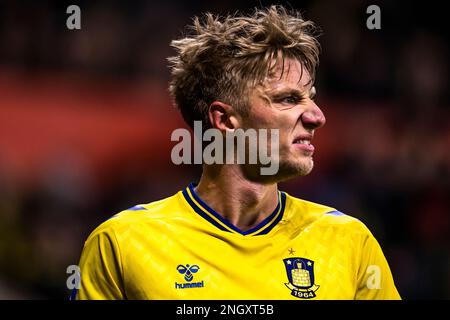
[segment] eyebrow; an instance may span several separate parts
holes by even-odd
[[[278,90],[275,90],[271,92],[267,92],[270,96],[277,97],[285,95],[295,95],[300,97],[307,93],[309,93],[310,95],[312,88],[315,86],[311,86],[305,90],[302,91],[302,90],[294,88],[286,88]]]

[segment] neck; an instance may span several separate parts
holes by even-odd
[[[250,181],[244,177],[242,171],[238,165],[226,165],[221,167],[208,166],[204,166],[204,170],[198,185],[195,190],[199,197],[213,209],[238,228],[244,231],[248,230],[256,226],[271,214],[275,209],[278,203],[278,191],[276,183],[266,184]]]

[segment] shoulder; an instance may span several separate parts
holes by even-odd
[[[363,222],[357,218],[347,213],[333,207],[297,198],[286,194],[289,205],[289,211],[291,211],[293,215],[303,216],[303,219],[322,227],[335,229],[337,231],[342,231],[350,233],[354,235],[372,236],[371,232]]]
[[[175,219],[180,216],[183,209],[179,193],[178,193],[169,197],[149,203],[134,205],[114,215],[102,223],[92,231],[88,239],[100,235],[117,236],[141,229],[144,225],[146,230],[153,225],[155,226],[163,224],[167,224],[171,220]]]

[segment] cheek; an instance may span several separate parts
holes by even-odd
[[[280,137],[291,136],[296,127],[298,118],[295,117],[295,113],[291,112],[282,112],[277,115],[272,117],[272,122],[273,128],[278,128],[280,131]]]
[[[245,128],[252,128],[257,129],[261,128],[274,129],[280,129],[280,139],[284,136],[289,134],[293,131],[297,124],[300,114],[299,109],[293,108],[286,110],[280,110],[269,107],[265,105],[259,105],[253,107],[248,117],[243,119],[242,126]]]
[[[246,119],[243,119],[243,126],[247,128],[252,128],[256,129],[261,128],[273,128],[274,126],[274,120],[277,116],[268,108],[266,108],[262,107],[261,109],[256,112],[252,112]]]

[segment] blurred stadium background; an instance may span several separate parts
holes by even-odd
[[[199,176],[200,166],[174,166],[170,160],[170,132],[185,125],[171,103],[167,91],[168,72],[166,58],[173,53],[169,46],[170,40],[176,38],[192,16],[203,12],[230,13],[272,3],[265,1],[211,0],[196,1],[18,1],[0,0],[0,299],[68,299],[69,291],[66,287],[66,266],[78,263],[84,240],[97,225],[115,213],[134,204],[148,202],[171,195]],[[328,123],[317,135],[316,168],[310,176],[284,184],[283,188],[293,195],[333,206],[365,222],[380,242],[389,261],[400,293],[406,299],[448,299],[450,295],[450,126],[448,78],[448,39],[445,10],[432,2],[356,1],[293,1],[287,6],[302,10],[307,18],[314,20],[324,30],[320,40],[323,49],[317,83],[319,104],[327,116]],[[70,3],[81,6],[81,31],[71,31],[66,28],[66,8]],[[366,7],[375,3],[381,7],[382,30],[366,29]]]

